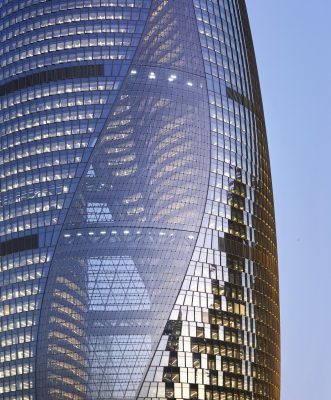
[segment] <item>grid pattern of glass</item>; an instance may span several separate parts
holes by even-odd
[[[266,134],[258,78],[248,20],[244,1],[218,0],[193,0],[195,9],[207,81],[211,128],[211,163],[208,196],[202,224],[186,276],[139,395],[139,399],[152,399],[261,400],[274,400],[280,398],[280,381],[279,312],[277,254],[272,189]]]
[[[0,398],[7,400],[203,399],[208,400],[279,400],[279,318],[277,252],[272,190],[266,133],[258,77],[248,19],[244,0],[3,0],[0,4],[0,121],[2,128],[0,139],[0,239]]]
[[[68,214],[48,279],[42,311],[41,328],[38,340],[38,383],[41,398],[65,398],[74,393],[77,399],[136,399],[139,391],[177,296],[189,263],[200,226],[206,201],[210,161],[210,132],[207,90],[203,73],[203,62],[198,40],[193,7],[183,7],[179,2],[155,1],[152,6],[142,39],[126,79],[92,155],[85,175],[81,180]],[[69,281],[83,293],[79,309],[70,300],[73,294],[63,287],[63,280]],[[75,316],[81,330],[71,330],[62,324],[65,314]],[[183,44],[178,38],[186,36],[187,41]],[[60,358],[58,352],[58,344],[62,349]],[[81,362],[73,361],[77,356]]]
[[[36,347],[40,311],[49,268],[64,220],[84,169],[102,129],[134,55],[147,19],[151,0],[101,0],[53,1],[31,0],[13,1],[3,0],[0,5],[0,83],[0,122],[1,126],[0,145],[0,236],[1,244],[0,275],[1,298],[0,309],[0,395],[2,399],[29,400],[36,399]]]

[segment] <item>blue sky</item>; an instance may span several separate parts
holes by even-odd
[[[331,399],[331,236],[331,42],[331,0],[280,0],[276,1],[256,0],[246,0],[247,4],[258,65],[268,132],[276,210],[280,279],[282,343],[282,400],[308,400]]]

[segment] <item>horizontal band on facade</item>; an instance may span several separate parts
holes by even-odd
[[[227,96],[231,99],[242,105],[251,111],[257,114],[258,115],[260,115],[260,113],[258,109],[252,101],[250,100],[245,96],[235,90],[231,88],[227,87],[226,90]]]
[[[5,256],[16,252],[34,249],[39,247],[39,236],[36,234],[32,235],[31,235],[13,239],[9,240],[6,241],[0,244],[0,256]]]
[[[9,94],[15,91],[23,89],[40,84],[52,82],[61,80],[70,79],[104,76],[104,64],[99,64],[97,65],[88,65],[67,67],[44,71],[29,75],[23,77],[9,82],[0,86],[0,96],[4,96]]]

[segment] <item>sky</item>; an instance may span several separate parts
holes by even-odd
[[[268,134],[276,212],[280,281],[282,368],[282,400],[331,400],[331,196],[331,0],[246,0],[251,26],[261,85]]]

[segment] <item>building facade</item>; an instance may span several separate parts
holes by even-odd
[[[132,399],[280,400],[280,351],[277,252],[272,187],[265,125],[256,64],[245,3],[239,0],[1,0],[0,5],[0,177],[1,181],[0,216],[0,398],[6,400],[80,400]]]

